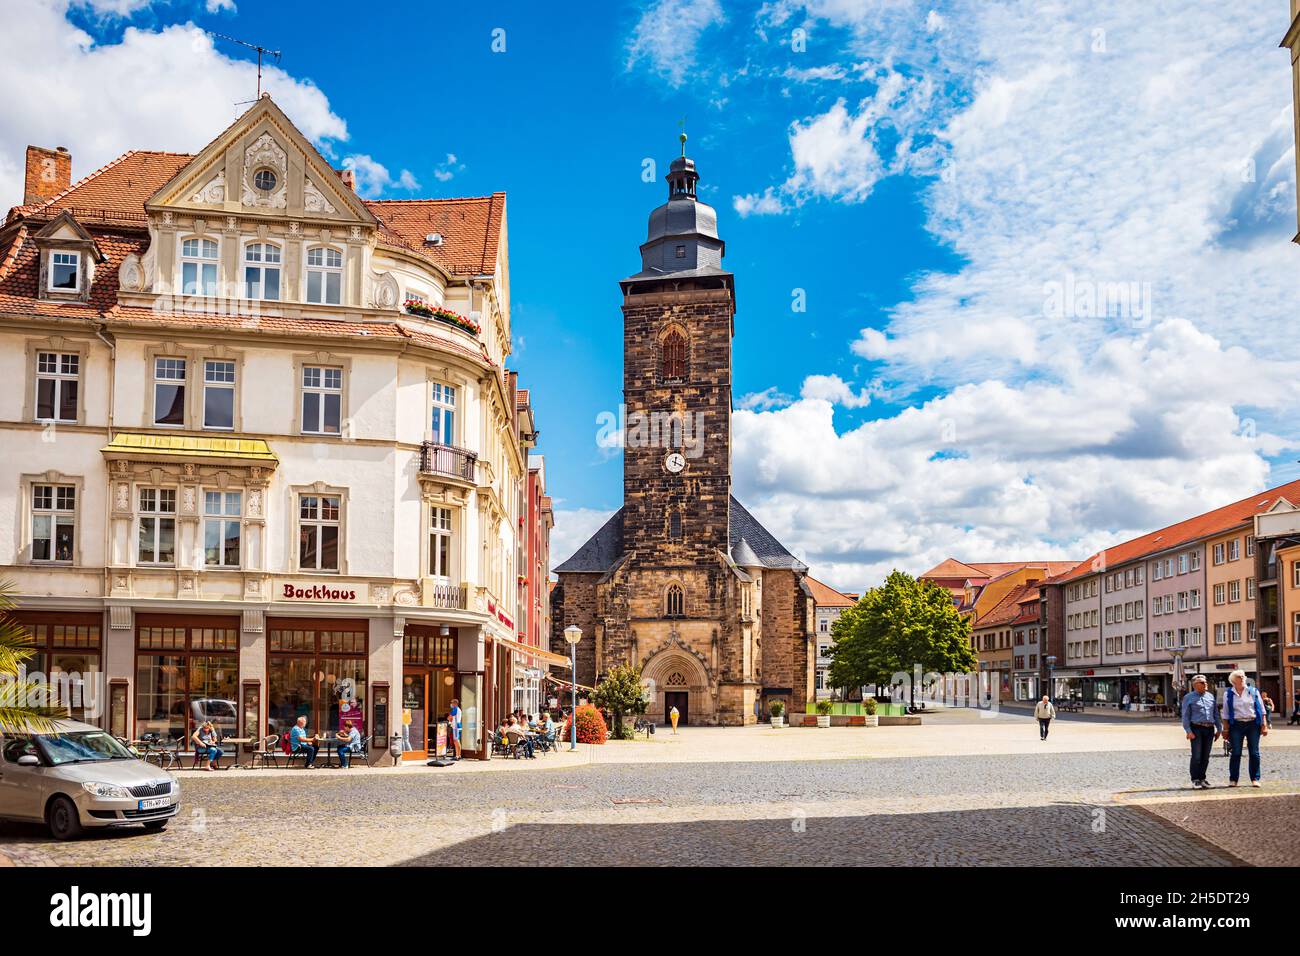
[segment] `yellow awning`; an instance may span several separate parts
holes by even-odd
[[[100,452],[111,457],[149,458],[200,458],[254,462],[274,467],[279,461],[264,440],[228,437],[130,433],[119,433]]]
[[[519,653],[524,653],[548,664],[570,668],[570,659],[541,648],[523,644],[516,641],[498,636],[493,638],[496,643],[507,646]]]

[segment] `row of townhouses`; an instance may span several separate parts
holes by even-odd
[[[1226,686],[1228,673],[1239,667],[1282,707],[1294,708],[1300,692],[1300,480],[1271,489],[1108,548],[1078,562],[1009,564],[966,563],[949,558],[920,577],[949,589],[960,612],[971,618],[973,641],[986,691],[1004,699],[1030,700],[1051,689],[1054,696],[1102,706],[1120,706],[1126,696],[1134,710],[1171,707],[1192,673],[1205,672],[1213,689]]]
[[[511,318],[505,195],[373,202],[358,196],[351,171],[334,169],[266,94],[195,155],[134,150],[74,183],[68,150],[28,147],[24,204],[10,210],[0,234],[0,430],[0,570],[39,649],[29,671],[74,678],[84,693],[75,711],[130,739],[186,740],[200,720],[212,718],[226,735],[254,738],[286,731],[299,716],[325,733],[352,719],[383,749],[397,734],[413,758],[436,751],[439,722],[459,699],[468,755],[485,755],[484,728],[510,708],[538,709],[553,654],[539,646],[550,630],[546,585],[550,507],[532,400],[509,369]]]

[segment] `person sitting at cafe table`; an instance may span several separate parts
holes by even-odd
[[[516,736],[518,745],[523,747],[525,752],[525,756],[530,759],[534,759],[534,743],[527,730],[526,726],[520,723],[515,717],[511,717],[507,730],[508,735],[512,734]]]
[[[362,749],[362,742],[360,734],[352,721],[344,721],[343,728],[336,733],[337,751],[341,768],[345,769],[349,768],[350,756],[354,753],[360,753]]]
[[[290,749],[293,754],[301,753],[305,755],[305,767],[309,769],[316,769],[316,758],[319,749],[313,738],[309,737],[306,731],[307,719],[305,715],[297,718],[295,725],[290,729]]]
[[[206,756],[207,765],[204,769],[210,771],[217,769],[217,764],[224,753],[218,745],[220,739],[212,722],[208,720],[203,722],[195,731],[191,738],[195,745],[195,752],[201,756]]]

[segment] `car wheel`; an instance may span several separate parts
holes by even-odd
[[[157,821],[153,821],[143,824],[144,828],[147,832],[159,832],[165,829],[170,821],[168,820],[159,820]]]
[[[58,796],[51,803],[47,812],[47,822],[53,836],[60,840],[73,840],[80,836],[83,828],[80,822],[78,811],[72,800],[64,796]]]

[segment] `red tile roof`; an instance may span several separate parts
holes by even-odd
[[[1078,579],[1097,572],[1158,553],[1242,526],[1277,502],[1281,496],[1295,501],[1300,494],[1300,479],[1249,496],[1227,505],[1132,539],[1098,552],[1076,565],[1071,571],[1055,579],[1052,583],[1060,583]]]
[[[45,203],[16,207],[16,211],[24,215],[46,218],[68,208],[88,228],[95,218],[111,218],[114,213],[126,214],[129,219],[145,222],[144,202],[183,169],[194,157],[190,154],[143,150],[131,150],[78,181]]]
[[[847,595],[832,588],[809,575],[805,578],[817,606],[828,607],[852,607],[857,601]]]
[[[1013,623],[1022,613],[1020,602],[1030,590],[1037,594],[1037,584],[1033,585],[1019,585],[1011,589],[993,608],[986,612],[983,616],[975,625],[975,630],[981,630],[988,627],[1003,626]]]

